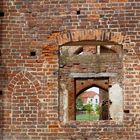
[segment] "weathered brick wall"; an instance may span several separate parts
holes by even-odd
[[[0,48],[1,52],[0,59],[0,90],[3,92],[0,95],[0,138],[4,140],[22,140],[26,139],[49,140],[80,140],[103,139],[116,140],[120,139],[124,140],[129,139],[129,140],[140,139],[140,129],[139,131],[140,117],[139,113],[140,111],[140,46],[140,13],[140,0],[79,0],[79,2],[74,0],[69,1],[63,0],[2,0],[0,2],[0,9],[5,13],[4,17],[0,17]],[[105,40],[114,41],[123,45],[124,54],[123,61],[123,75],[122,82],[124,102],[124,110],[129,111],[129,113],[124,113],[124,117],[122,122],[110,121],[84,122],[69,121],[66,124],[59,121],[59,99],[58,78],[57,74],[58,68],[58,45],[63,45],[69,41],[88,40],[86,39]],[[30,52],[36,51],[36,56],[30,56]],[[80,14],[76,11],[80,9]]]

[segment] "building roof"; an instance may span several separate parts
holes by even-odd
[[[88,98],[95,97],[97,94],[99,97],[99,94],[93,91],[86,91],[79,96],[81,98]]]

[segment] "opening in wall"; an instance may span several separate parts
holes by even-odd
[[[76,89],[75,91],[80,93],[75,93],[76,95],[76,100],[75,104],[76,108],[76,120],[86,120],[90,121],[99,120],[106,120],[110,119],[109,109],[110,105],[111,102],[109,98],[108,87],[108,79],[103,79],[98,79],[98,84],[103,85],[102,89],[100,86],[91,86],[87,88],[86,86],[89,86],[93,80],[93,84],[95,80],[95,85],[97,84],[96,83],[97,79],[83,79],[82,81],[82,85],[80,88],[79,84],[79,80],[80,79],[76,80]]]
[[[96,120],[111,120],[109,119],[118,120],[122,120],[122,114],[123,110],[122,101],[123,97],[122,96],[122,89],[120,83],[122,75],[122,55],[121,46],[119,45],[108,42],[104,42],[102,41],[98,42],[93,40],[94,41],[88,41],[70,42],[60,47],[59,55],[59,77],[60,93],[59,91],[60,99],[60,120],[64,121],[75,120],[81,120],[78,115],[81,114],[88,115],[88,106],[90,109],[90,103],[94,102],[96,103],[91,105],[92,111],[89,111],[89,114],[96,114]],[[97,88],[99,92],[96,94],[99,96],[99,100],[91,97],[87,99],[86,103],[82,100],[82,96],[87,96],[86,92],[92,89]],[[89,120],[86,118],[82,120]],[[80,108],[79,105],[83,104]]]
[[[91,120],[89,121],[98,120],[103,120],[101,119],[105,120],[109,118],[109,114],[108,107],[109,109],[108,99],[109,101],[108,97],[108,93],[107,91],[103,97],[103,95],[100,91],[100,89],[96,87],[91,87],[93,88],[90,88],[86,90],[82,93],[76,98],[76,120]],[[104,96],[104,100],[103,98]]]

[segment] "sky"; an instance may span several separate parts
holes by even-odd
[[[93,91],[97,93],[99,93],[99,88],[95,87],[91,87],[93,88],[89,88],[89,89],[85,91]]]

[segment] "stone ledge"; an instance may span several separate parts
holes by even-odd
[[[117,73],[111,73],[105,72],[107,73],[70,73],[70,75],[69,76],[73,78],[94,78],[107,77],[116,77],[117,75]]]

